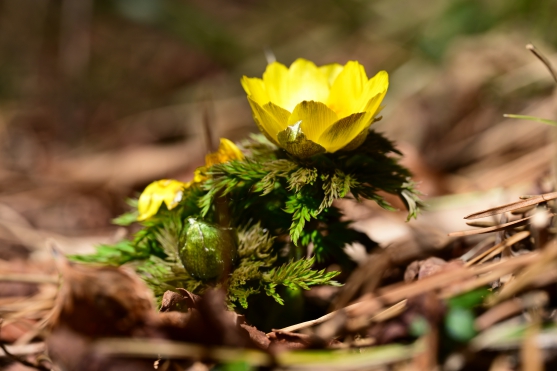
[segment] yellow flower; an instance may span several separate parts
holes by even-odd
[[[214,165],[228,162],[234,160],[242,160],[244,157],[243,153],[240,150],[233,142],[225,138],[221,138],[220,141],[219,147],[217,151],[209,154],[205,157],[206,166],[210,167]]]
[[[206,155],[205,160],[206,165],[202,167],[197,168],[194,173],[194,177],[193,182],[196,183],[202,182],[208,178],[206,174],[207,170],[212,166],[218,164],[225,163],[234,160],[241,160],[245,157],[243,154],[233,142],[225,138],[221,138],[218,150],[216,152],[210,153]]]
[[[138,220],[140,221],[145,220],[153,216],[157,213],[163,202],[164,202],[169,210],[175,207],[181,199],[183,194],[183,189],[189,187],[190,183],[185,183],[175,180],[165,179],[155,181],[148,185],[140,196],[138,202]]]
[[[381,109],[380,105],[388,89],[388,74],[383,70],[369,80],[363,66],[355,61],[350,61],[344,66],[334,64],[317,67],[313,62],[303,59],[297,59],[289,68],[277,62],[268,65],[262,79],[243,77],[241,83],[247,94],[254,118],[259,128],[269,140],[297,157],[304,158],[320,153],[355,149],[365,141],[369,127],[374,121],[375,116]]]
[[[227,139],[221,137],[219,147],[216,152],[208,154],[205,159],[206,165],[195,170],[193,182],[184,183],[176,180],[166,179],[158,180],[148,185],[139,197],[138,204],[138,221],[142,221],[156,215],[163,202],[164,202],[169,210],[173,209],[182,199],[183,190],[197,183],[202,182],[208,178],[206,174],[208,168],[214,165],[227,162],[233,160],[242,160],[244,156],[234,143]]]

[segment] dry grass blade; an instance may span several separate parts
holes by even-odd
[[[388,286],[378,290],[377,296],[368,295],[361,301],[344,308],[350,317],[372,318],[376,314],[386,305],[397,303],[405,299],[409,298],[434,290],[442,289],[452,285],[441,293],[441,297],[448,298],[482,286],[497,279],[504,275],[512,273],[526,266],[539,262],[540,258],[540,254],[536,253],[531,253],[509,259],[503,260],[493,263],[489,263],[474,267],[465,267],[427,277],[422,280],[406,284],[396,284]],[[484,275],[471,281],[464,281],[483,274]],[[364,326],[367,322],[362,320],[357,322]]]
[[[483,239],[477,244],[474,246],[467,252],[460,257],[460,258],[463,262],[467,262],[473,258],[478,254],[490,248],[489,246],[493,244],[496,240],[495,236],[491,235]]]
[[[517,270],[523,268],[523,266],[517,266],[509,265],[502,267],[502,269],[490,271],[482,271],[482,273],[488,273],[473,279],[460,282],[456,282],[444,289],[440,296],[446,299],[465,293],[489,284],[499,279],[503,276],[516,273]],[[508,258],[506,262],[512,262],[518,258]],[[489,264],[484,264],[478,267],[483,267]]]
[[[374,316],[371,320],[374,322],[381,322],[395,317],[402,313],[406,308],[407,304],[407,300],[405,299],[394,305],[388,308]]]
[[[500,224],[495,226],[478,229],[462,231],[452,232],[448,234],[451,237],[459,237],[473,235],[488,233],[495,232],[508,228],[521,226],[530,222],[528,221],[534,217],[530,216],[525,218],[519,219],[511,222]],[[549,214],[549,216],[553,216],[556,214]]]
[[[488,260],[492,258],[496,255],[500,253],[507,247],[509,247],[521,240],[531,235],[529,231],[523,231],[516,234],[496,245],[487,250],[473,258],[466,263],[466,266],[470,266],[474,264],[479,261],[484,261]]]
[[[293,332],[297,331],[301,329],[307,328],[323,323],[335,316],[339,311],[334,311],[314,320],[307,321],[303,322],[290,326],[280,329],[272,330],[278,332]],[[373,317],[372,316],[371,321],[376,322],[380,322],[385,321],[391,318],[395,317],[403,312],[406,308],[407,300],[403,300],[398,303],[392,306],[387,308]]]
[[[314,320],[306,321],[280,329],[273,329],[273,331],[280,332],[293,332],[297,331],[301,329],[307,328],[323,323],[328,320],[332,318],[336,315],[338,311],[334,311],[325,315]]]
[[[492,221],[472,221],[470,222],[466,222],[466,223],[468,226],[481,228],[492,227],[498,224]]]
[[[508,299],[512,297],[528,287],[542,286],[549,283],[557,281],[557,271],[555,268],[555,262],[557,259],[557,245],[554,241],[544,248],[543,252],[540,256],[540,259],[526,268],[523,273],[518,276],[513,280],[509,282],[496,294],[491,297],[486,304],[491,306]]]
[[[534,196],[526,200],[520,201],[515,202],[485,210],[468,215],[463,219],[477,219],[496,215],[501,214],[505,212],[510,212],[544,202],[552,200],[557,198],[557,192],[552,192],[545,194]]]
[[[544,55],[532,44],[528,44],[527,43],[526,48],[527,49],[535,55],[546,67],[552,76],[556,83],[557,83],[557,72],[556,72],[548,58]]]
[[[475,319],[475,327],[479,332],[487,329],[499,322],[514,315],[518,314],[528,308],[541,307],[547,304],[549,297],[547,293],[543,291],[537,291],[528,293],[519,298],[513,298],[501,303],[498,305],[490,309]]]

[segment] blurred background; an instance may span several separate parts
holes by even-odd
[[[357,221],[354,225],[385,245],[422,225],[443,234],[465,226],[461,219],[466,213],[515,199],[514,194],[544,192],[552,189],[553,127],[536,122],[502,118],[505,112],[556,119],[555,84],[547,70],[524,46],[531,41],[557,65],[557,0],[536,1],[524,0],[304,0],[0,0],[0,269],[30,269],[14,262],[33,253],[44,251],[45,239],[54,238],[66,253],[90,252],[95,244],[116,242],[132,231],[113,226],[110,220],[128,209],[124,199],[137,196],[149,182],[162,178],[188,179],[204,159],[203,112],[207,111],[215,134],[238,141],[256,130],[240,81],[241,75],[260,76],[270,56],[287,65],[301,56],[321,64],[359,60],[371,76],[384,68],[392,79],[382,120],[374,126],[398,143],[430,207],[417,221],[405,223],[405,213],[384,213],[370,203],[345,205],[348,216]]]

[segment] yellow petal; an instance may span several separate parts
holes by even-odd
[[[245,91],[250,98],[262,106],[270,101],[270,100],[263,82],[260,78],[250,78],[243,76],[241,83]]]
[[[372,120],[367,118],[369,116],[364,113],[355,113],[336,122],[324,131],[324,133],[319,138],[318,142],[327,149],[328,152],[336,152],[351,143],[363,130],[367,130],[371,124]]]
[[[227,161],[234,160],[240,160],[244,159],[244,156],[240,149],[235,145],[235,143],[225,138],[220,138],[219,152],[226,154]]]
[[[325,103],[329,93],[329,78],[321,72],[313,62],[303,59],[298,59],[290,66],[289,73],[289,89],[287,102],[283,107],[289,111],[293,111],[297,104],[303,101],[313,101]]]
[[[333,63],[331,64],[325,65],[318,67],[321,73],[325,75],[327,77],[329,85],[330,86],[332,85],[340,73],[343,69],[343,66],[337,63]]]
[[[339,150],[344,151],[350,151],[354,150],[364,143],[364,142],[368,135],[369,131],[369,125],[368,127],[364,128],[359,134],[346,145]],[[370,125],[373,123],[371,121]]]
[[[388,73],[385,71],[380,71],[372,78],[367,82],[362,93],[361,97],[359,101],[359,108],[356,112],[373,112],[373,116],[376,114],[383,99],[388,89],[389,84]]]
[[[263,82],[269,98],[269,101],[281,107],[286,108],[285,104],[288,98],[288,68],[279,62],[270,63],[263,74]]]
[[[295,107],[288,121],[288,125],[291,126],[301,121],[300,127],[307,139],[322,145],[319,141],[321,134],[330,126],[337,121],[337,115],[323,103],[312,101],[303,101]]]
[[[276,105],[271,102],[269,102],[263,106],[263,109],[273,116],[276,121],[279,125],[282,131],[283,130],[288,126],[288,121],[291,114],[290,112]]]
[[[277,135],[280,131],[284,130],[287,125],[282,123],[278,121],[276,116],[282,116],[278,114],[279,110],[276,110],[274,105],[266,107],[270,110],[269,111],[265,109],[256,102],[249,97],[248,96],[248,101],[252,109],[253,116],[256,123],[260,131],[273,143],[278,144],[277,139]],[[272,114],[268,111],[274,112],[276,114]],[[281,108],[277,106],[276,108]]]
[[[140,221],[145,220],[153,216],[157,213],[163,202],[166,204],[169,210],[175,207],[182,198],[183,189],[190,185],[176,180],[164,179],[153,182],[147,186],[140,196],[138,202],[138,220]]]
[[[363,109],[365,113],[364,121],[369,122],[368,128],[373,122],[377,121],[374,117],[381,111],[382,107],[380,105],[384,98],[386,94],[387,90],[378,93],[369,100],[365,105]]]
[[[241,160],[244,158],[243,154],[235,144],[229,140],[225,138],[221,138],[218,150],[216,152],[208,154],[205,158],[206,166],[210,167],[217,164],[228,162],[232,160]]]
[[[327,104],[332,110],[336,112],[339,118],[347,117],[351,114],[361,112],[360,102],[362,93],[368,81],[367,76],[365,72],[364,67],[355,61],[349,61],[337,77],[331,87],[329,96],[327,100]]]
[[[281,147],[291,154],[299,158],[306,158],[317,154],[326,152],[325,148],[318,144],[310,140],[308,140],[301,129],[301,122],[298,122],[293,125],[288,127],[283,131],[278,134],[278,140]]]
[[[192,181],[194,183],[199,183],[204,181],[208,179],[208,176],[206,175],[207,169],[207,167],[203,166],[195,169],[194,173],[194,177]]]
[[[269,65],[263,76],[263,81],[271,102],[291,112],[299,102],[306,100],[311,100],[325,102],[328,96],[329,86],[328,78],[313,62],[303,59],[297,59],[288,69],[282,64],[275,62]]]

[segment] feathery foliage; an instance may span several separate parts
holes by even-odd
[[[317,271],[312,269],[314,262],[314,258],[309,259],[303,259],[296,261],[292,261],[279,267],[273,269],[263,275],[264,287],[267,294],[275,299],[278,303],[283,304],[283,300],[277,293],[275,289],[278,285],[282,285],[292,289],[300,289],[309,290],[310,286],[327,284],[334,286],[341,286],[338,282],[331,280],[341,272],[334,271],[325,273],[324,269]]]
[[[314,285],[340,285],[332,279],[340,272],[327,272],[313,268],[318,263],[335,262],[346,269],[353,266],[343,249],[345,245],[361,239],[361,234],[349,228],[349,221],[343,221],[341,213],[334,205],[334,201],[343,198],[370,199],[387,209],[394,209],[381,195],[380,191],[399,195],[408,206],[408,217],[415,217],[420,205],[419,196],[410,180],[410,173],[398,163],[398,152],[390,141],[374,131],[370,131],[363,145],[352,151],[317,155],[301,161],[276,147],[261,135],[255,135],[241,144],[246,158],[215,165],[206,170],[209,179],[185,189],[181,201],[170,211],[164,205],[155,216],[142,222],[143,228],[135,234],[133,240],[120,242],[112,246],[100,246],[94,255],[73,257],[80,261],[119,265],[131,264],[159,296],[167,289],[184,288],[195,293],[201,293],[209,287],[219,286],[226,288],[229,308],[247,307],[250,295],[267,294],[280,304],[284,301],[277,292],[278,285],[293,289],[307,289]],[[234,266],[226,276],[210,280],[201,280],[192,276],[180,261],[180,249],[188,241],[186,223],[189,217],[218,225],[226,221],[226,226],[237,229],[239,244]],[[129,224],[137,214],[133,210],[114,221],[121,225]],[[312,256],[308,258],[307,248],[312,246]]]

